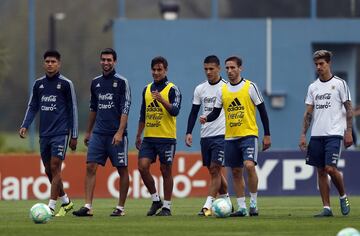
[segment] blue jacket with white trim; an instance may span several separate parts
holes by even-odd
[[[119,128],[120,124],[120,119],[122,114],[126,115],[130,114],[129,113],[131,102],[131,94],[129,85],[127,79],[121,76],[114,70],[108,75],[101,75],[93,79],[91,86],[91,90],[90,111],[96,112],[96,117],[93,132],[94,133],[105,135],[114,135]],[[124,135],[127,135],[127,129],[124,130]]]
[[[40,114],[39,137],[48,137],[62,135],[69,135],[71,132],[71,138],[78,138],[78,113],[76,96],[74,87],[71,81],[59,73],[57,73],[52,77],[44,76],[36,80],[33,86],[32,93],[30,97],[28,105],[23,122],[21,126],[27,128],[30,126],[38,111]]]

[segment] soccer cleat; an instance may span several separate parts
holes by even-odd
[[[332,217],[333,215],[332,211],[330,210],[332,209],[324,208],[323,209],[319,214],[314,215],[314,217]]]
[[[255,206],[255,209],[254,207],[250,207],[249,210],[249,216],[258,216],[259,215],[258,210]]]
[[[171,216],[171,212],[170,209],[163,207],[160,212],[157,213],[156,216]]]
[[[72,212],[72,214],[76,216],[81,217],[93,216],[92,211],[92,210],[86,207],[81,207],[79,210],[75,211]]]
[[[340,206],[342,215],[348,215],[350,211],[350,203],[347,197],[346,197],[342,199],[340,199]]]
[[[55,210],[53,208],[49,207],[49,208],[51,212],[51,216],[54,217],[55,215]]]
[[[243,217],[247,215],[247,209],[245,208],[240,208],[239,210],[230,214],[230,217]]]
[[[68,201],[70,202],[66,204],[62,204],[58,212],[55,216],[57,217],[61,216],[65,216],[69,211],[73,209],[74,205],[72,201]]]
[[[250,201],[249,216],[257,216],[259,215],[257,206],[256,202],[252,201]]]
[[[201,209],[202,210],[198,212],[198,216],[211,216],[212,214],[211,210],[205,207]]]
[[[109,215],[113,217],[120,216],[124,216],[125,214],[125,212],[117,208],[113,209],[115,210]]]
[[[155,215],[158,210],[163,206],[163,204],[161,200],[157,201],[153,201],[151,206],[148,212],[147,211],[147,216],[151,216]]]

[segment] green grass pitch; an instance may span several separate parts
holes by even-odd
[[[179,235],[183,236],[190,235],[221,235],[250,235],[254,236],[261,235],[335,235],[341,229],[347,227],[354,227],[360,230],[360,196],[350,196],[351,208],[351,214],[345,217],[341,215],[337,197],[331,197],[334,217],[317,219],[312,216],[321,210],[321,204],[320,197],[259,197],[260,217],[230,218],[200,217],[196,215],[206,198],[173,199],[172,217],[149,217],[145,216],[151,203],[149,199],[143,199],[137,200],[129,199],[126,204],[126,216],[111,218],[109,215],[116,203],[116,199],[94,199],[94,216],[90,218],[77,218],[70,214],[64,217],[56,217],[45,224],[34,224],[29,217],[29,208],[37,202],[47,203],[47,201],[32,200],[24,201],[0,201],[0,235],[4,236],[19,235],[69,235],[79,236],[102,235],[106,236],[111,235],[145,235],[149,236],[160,235]],[[83,199],[74,199],[76,210],[83,205]]]

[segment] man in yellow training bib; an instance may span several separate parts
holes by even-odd
[[[258,145],[258,128],[256,122],[256,107],[259,111],[264,130],[263,147],[263,151],[267,149],[271,146],[271,142],[268,116],[265,107],[264,101],[260,92],[255,83],[245,79],[240,76],[242,69],[242,61],[239,57],[233,56],[225,60],[225,66],[229,82],[221,87],[217,92],[215,105],[213,111],[206,116],[200,116],[200,123],[210,122],[216,119],[219,115],[223,106],[225,113],[225,166],[231,167],[232,172],[234,189],[236,194],[238,206],[238,210],[229,216],[240,217],[247,215],[247,209],[245,199],[245,184],[243,176],[243,171],[244,165],[248,176],[248,186],[250,193],[250,201],[249,216],[258,216],[257,199],[258,178],[255,167],[257,165]]]
[[[151,62],[151,68],[154,81],[146,86],[143,91],[143,96],[141,108],[139,124],[136,139],[136,146],[139,151],[138,168],[141,175],[142,179],[150,194],[153,202],[151,208],[147,213],[148,217],[154,215],[159,216],[171,216],[171,197],[173,188],[172,165],[176,147],[176,116],[179,114],[181,101],[181,94],[178,88],[172,83],[167,80],[167,73],[168,63],[166,59],[162,57],[155,57]],[[150,165],[156,161],[157,156],[159,156],[161,173],[163,178],[164,196],[164,202],[162,202],[156,189],[154,180],[150,172]],[[144,131],[144,138],[141,140],[143,129]],[[160,208],[162,210],[157,212]]]

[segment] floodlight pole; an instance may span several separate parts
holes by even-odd
[[[29,7],[28,8],[28,29],[29,27],[28,36],[28,44],[29,48],[28,57],[29,68],[28,81],[28,88],[29,98],[32,93],[32,89],[33,81],[35,77],[35,50],[36,46],[35,41],[35,4],[34,0],[28,0]],[[35,151],[34,139],[35,141],[35,127],[34,122],[30,126],[28,130],[29,136],[29,147],[31,151]]]
[[[317,0],[311,0],[311,10],[310,8],[311,12],[311,18],[314,19],[317,17]]]
[[[126,14],[125,8],[126,6],[126,0],[118,0],[118,8],[119,18],[125,18]]]
[[[211,12],[211,18],[214,19],[218,19],[218,0],[212,0],[211,5],[211,9],[212,7]]]
[[[54,14],[50,14],[49,17],[49,49],[51,50],[55,50],[56,48],[56,30],[55,19]]]
[[[57,49],[56,38],[56,21],[60,21],[65,19],[66,15],[66,14],[62,12],[57,12],[59,13],[51,13],[49,16],[49,49],[51,50],[55,50]]]

